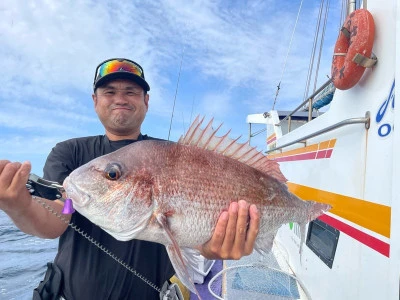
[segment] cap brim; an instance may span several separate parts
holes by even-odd
[[[150,90],[150,86],[148,84],[144,79],[137,75],[131,73],[125,72],[115,72],[110,74],[109,74],[101,78],[97,81],[96,82],[94,86],[94,90],[95,90],[99,87],[113,80],[120,79],[125,79],[133,81],[142,87],[145,91],[149,91]]]

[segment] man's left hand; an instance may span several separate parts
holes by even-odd
[[[199,249],[201,254],[208,259],[239,259],[244,256],[248,255],[252,253],[257,235],[259,230],[260,216],[256,206],[254,204],[250,205],[245,200],[239,200],[241,201],[231,203],[228,211],[221,213],[212,237],[208,242],[202,245]]]

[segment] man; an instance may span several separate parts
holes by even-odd
[[[53,265],[53,269],[62,273],[62,280],[57,280],[58,276],[50,273],[48,286],[60,291],[59,295],[66,299],[159,299],[159,292],[112,259],[101,250],[89,242],[76,231],[33,200],[25,186],[31,168],[29,162],[17,163],[1,160],[0,165],[0,208],[6,212],[20,229],[26,233],[45,238],[60,238],[58,252]],[[73,170],[99,156],[109,153],[134,142],[154,138],[141,134],[141,125],[148,110],[150,89],[140,65],[128,59],[111,59],[103,62],[96,69],[93,87],[94,91],[92,96],[95,110],[105,129],[105,135],[94,136],[67,140],[56,145],[48,156],[44,169],[44,175],[46,179],[62,183]],[[157,287],[161,287],[174,273],[164,246],[160,244],[136,240],[125,242],[118,241],[76,212],[71,215],[66,215],[67,219],[93,238]],[[259,225],[259,215],[254,205],[250,206],[244,201],[231,203],[229,211],[221,214],[212,238],[198,249],[208,259],[237,259],[252,252]],[[59,201],[42,200],[59,213],[64,205]]]

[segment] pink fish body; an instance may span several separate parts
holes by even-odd
[[[187,277],[188,265],[185,260],[185,248],[193,248],[208,241],[211,237],[220,214],[229,207],[230,202],[243,199],[256,205],[261,215],[260,229],[256,242],[256,249],[261,252],[269,251],[277,231],[281,225],[290,222],[296,222],[303,226],[330,208],[328,205],[302,200],[289,192],[277,164],[268,160],[262,155],[240,144],[236,144],[235,153],[227,146],[224,156],[217,148],[226,143],[220,138],[210,137],[211,122],[204,131],[199,129],[200,122],[196,119],[185,138],[178,143],[149,140],[134,143],[110,154],[98,158],[72,172],[64,183],[68,197],[72,199],[76,210],[119,240],[139,239],[160,243],[165,245],[178,276],[191,290],[195,290],[193,283]],[[264,172],[266,165],[271,167],[271,172]],[[215,147],[214,152],[202,148]],[[247,160],[245,164],[239,160]]]

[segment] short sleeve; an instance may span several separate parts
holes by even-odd
[[[56,145],[52,150],[48,156],[45,164],[43,169],[44,177],[45,179],[58,182],[58,183],[62,184],[64,180],[74,169],[74,152],[70,144],[66,142],[61,142]]]

